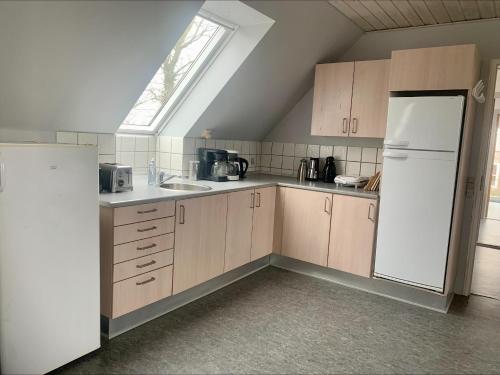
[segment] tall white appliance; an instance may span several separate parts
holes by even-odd
[[[389,98],[388,122],[383,154],[384,157],[374,275],[380,277],[436,291],[443,292],[447,262],[452,217],[455,193],[456,179],[465,100],[463,96],[437,96],[433,97],[393,97]]]
[[[99,230],[98,183],[98,165],[96,147],[53,145],[0,144],[0,358],[1,372],[7,374],[38,374],[48,372],[100,347]]]

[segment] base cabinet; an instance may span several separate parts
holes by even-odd
[[[176,202],[176,214],[173,289],[173,294],[181,292],[216,277],[224,272],[227,202],[227,194],[219,194],[204,197],[181,200]]]
[[[273,245],[274,225],[275,213],[276,191],[276,187],[259,188],[255,190],[255,199],[253,219],[252,241],[251,252],[251,261],[261,258],[272,253]]]
[[[283,229],[281,254],[293,258],[327,267],[328,250],[330,229],[330,220],[332,200],[332,194],[297,189],[287,188],[285,192],[285,201],[283,219]]]
[[[370,278],[372,271],[374,240],[377,204],[377,200],[339,195],[334,195],[333,200],[332,217],[328,263],[328,267]]]

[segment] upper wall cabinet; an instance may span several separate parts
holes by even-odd
[[[478,51],[476,45],[464,45],[426,48],[394,51],[392,53],[389,86],[390,91],[412,91],[435,90],[464,90],[474,87],[479,67]]]
[[[328,64],[320,64],[316,66],[311,134],[322,136],[338,136],[384,138],[386,125],[390,60],[376,60],[372,61],[351,62]]]

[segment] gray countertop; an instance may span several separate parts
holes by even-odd
[[[104,193],[100,194],[100,205],[106,207],[116,207],[155,202],[163,200],[176,200],[203,196],[247,189],[274,186],[283,186],[330,193],[348,195],[359,197],[374,199],[378,199],[378,192],[366,192],[361,188],[341,187],[331,183],[317,182],[308,181],[302,182],[298,182],[295,178],[278,176],[254,174],[238,181],[216,182],[202,180],[198,181],[192,181],[185,179],[175,178],[166,182],[179,182],[210,186],[212,189],[208,191],[180,191],[168,190],[155,186],[147,185],[147,176],[134,176],[134,190],[129,192],[113,193]]]

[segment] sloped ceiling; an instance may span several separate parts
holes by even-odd
[[[72,130],[94,132],[115,132],[119,125],[172,47],[202,5],[203,1],[0,1],[0,127],[12,129],[51,130]]]
[[[300,99],[313,84],[314,65],[319,62],[333,61],[350,47],[362,34],[362,30],[341,14],[325,0],[317,1],[312,0],[300,1],[264,0],[266,1],[248,1],[244,3],[277,21],[192,128],[187,136],[199,137],[204,129],[212,129],[215,138],[261,140]]]

